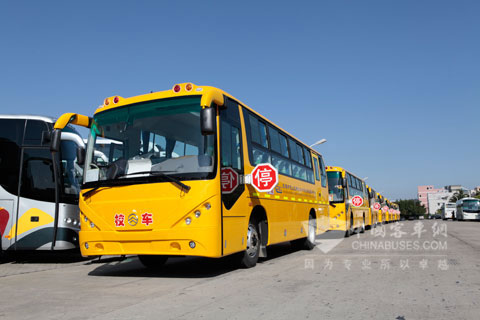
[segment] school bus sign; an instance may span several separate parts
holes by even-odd
[[[249,176],[246,176],[245,182],[254,186],[255,189],[260,192],[270,192],[275,188],[279,181],[278,176],[278,172],[275,167],[268,163],[265,163],[257,165]]]

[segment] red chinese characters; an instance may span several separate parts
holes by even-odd
[[[278,183],[278,173],[276,169],[269,163],[260,164],[255,167],[251,174],[251,184],[260,192],[269,192],[273,190]]]
[[[381,204],[377,202],[378,203],[375,203],[373,207],[375,211],[376,210],[379,210],[381,208]]]
[[[118,227],[125,227],[124,221],[125,223],[125,218],[124,214],[116,214],[114,218],[115,222],[115,226]]]
[[[142,224],[146,225],[147,226],[153,223],[153,214],[151,213],[146,213],[142,214]]]
[[[354,196],[351,200],[353,206],[358,207],[362,206],[363,204],[363,198],[357,195],[358,196]]]
[[[221,180],[222,192],[223,194],[227,194],[231,193],[238,187],[239,183],[239,176],[237,172],[231,168],[230,167],[226,167],[221,169]]]

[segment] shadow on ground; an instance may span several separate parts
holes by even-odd
[[[30,251],[8,252],[3,252],[0,260],[0,264],[6,263],[19,264],[63,264],[76,263],[93,259],[89,258],[82,257],[79,250],[67,250],[65,251]]]
[[[102,264],[88,274],[91,276],[128,277],[144,277],[167,278],[207,278],[214,277],[234,271],[240,268],[231,257],[220,258],[218,259],[198,257],[171,257],[164,266],[157,269],[145,268],[135,255],[124,257],[92,260],[87,264]],[[297,252],[289,243],[285,243],[268,247],[268,257],[259,260],[258,264],[269,264],[283,256]]]

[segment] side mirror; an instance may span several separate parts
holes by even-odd
[[[53,152],[59,152],[61,143],[61,130],[55,129],[51,134],[51,139],[50,150]]]
[[[83,166],[85,162],[85,157],[86,153],[85,149],[79,146],[78,146],[76,150],[77,164],[81,166]]]
[[[215,128],[216,108],[214,107],[207,107],[209,108],[204,108],[202,109],[200,114],[201,130],[202,135],[211,135],[215,133]]]
[[[346,178],[343,178],[342,181],[342,187],[345,188],[347,187],[347,182]]]

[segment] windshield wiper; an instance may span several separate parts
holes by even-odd
[[[83,194],[84,199],[86,199],[92,195],[94,193],[100,188],[104,187],[109,188],[105,186],[97,186],[92,189],[88,191]]]
[[[186,190],[188,192],[191,188],[191,187],[183,183],[179,180],[164,173],[160,171],[144,171],[140,172],[134,172],[126,174],[121,175],[115,178],[120,178],[133,175],[145,174],[149,174],[155,176],[159,176],[166,179],[180,187],[182,190]]]
[[[145,171],[141,172],[138,172],[121,175],[115,178],[119,178],[133,175],[144,174],[148,174],[156,176],[160,176],[173,183],[180,187],[181,189],[186,191],[188,192],[191,188],[191,187],[183,183],[179,180],[175,178],[158,171]],[[84,199],[86,199],[92,195],[94,193],[100,188],[109,188],[112,186],[107,186],[99,185],[88,191],[83,194]],[[114,180],[112,181],[112,185],[122,185],[125,183],[121,180]]]

